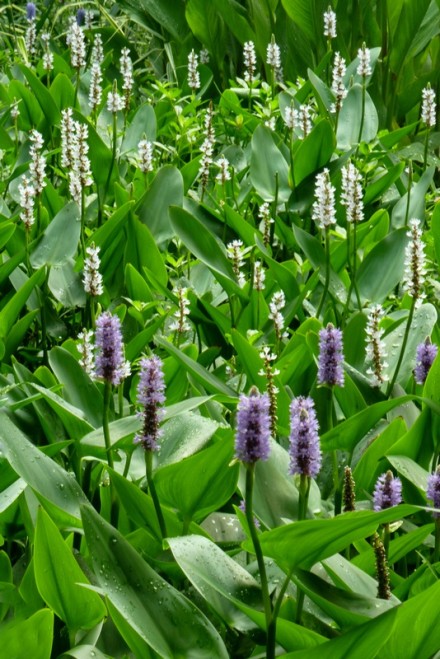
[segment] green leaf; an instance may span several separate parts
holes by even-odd
[[[355,592],[337,588],[315,574],[302,570],[297,570],[293,576],[293,580],[310,599],[337,622],[341,629],[345,629],[361,623],[367,618],[374,618],[396,605],[396,601],[386,600],[365,596]]]
[[[51,267],[48,279],[48,286],[55,299],[61,303],[64,307],[71,308],[78,306],[85,306],[86,302],[86,295],[80,274],[75,271],[75,267],[73,259],[69,259],[65,263]]]
[[[333,129],[329,121],[325,120],[321,120],[313,129],[309,135],[302,141],[294,156],[294,169],[295,185],[299,185],[306,177],[314,173],[328,163],[333,153],[335,145],[335,138]]]
[[[398,23],[393,32],[392,41],[393,46],[390,50],[389,59],[390,70],[395,74],[398,74],[405,60],[409,55],[411,44],[416,37],[424,18],[430,4],[430,0],[406,0],[401,4]]]
[[[436,309],[433,305],[428,303],[421,306],[415,310],[405,350],[405,357],[400,368],[397,380],[403,387],[410,377],[415,366],[415,360],[417,345],[423,342],[430,335],[437,321],[437,313]],[[384,341],[388,364],[388,373],[392,375],[396,366],[401,350],[406,324],[406,320],[384,337]]]
[[[374,303],[381,303],[402,279],[405,259],[405,250],[408,240],[406,230],[404,228],[392,232],[377,244],[367,255],[358,270],[357,279],[358,289],[362,299]]]
[[[176,347],[168,341],[158,337],[155,341],[170,354],[174,356],[194,378],[204,386],[208,392],[215,394],[222,394],[228,397],[236,398],[236,393],[221,380],[202,366],[197,362]]]
[[[90,629],[106,616],[106,609],[98,594],[79,585],[90,583],[82,571],[62,537],[57,527],[44,510],[39,508],[35,533],[34,560],[35,578],[40,595],[57,616],[63,620],[71,631],[82,629]]]
[[[60,396],[50,390],[38,385],[32,383],[31,386],[39,392],[49,405],[56,413],[62,422],[72,439],[79,439],[93,430],[93,426],[87,420],[85,412],[66,401]]]
[[[0,644],[5,657],[17,659],[50,659],[52,650],[53,636],[53,627],[54,617],[52,612],[47,609],[43,609],[35,613],[25,620],[17,620],[5,623],[0,628]]]
[[[381,467],[381,461],[387,450],[401,437],[406,433],[406,425],[402,418],[398,417],[391,422],[382,432],[373,437],[373,440],[369,442],[365,451],[357,463],[353,473],[353,477],[355,481],[357,490],[359,494],[372,491],[377,478],[383,471],[383,467]]]
[[[198,648],[198,652],[207,656],[228,658],[228,654],[220,636],[200,610],[154,571],[131,546],[119,532],[102,519],[94,510],[88,506],[82,508],[83,522],[86,540],[93,563],[97,582],[111,603],[124,618],[133,630],[159,655],[167,657],[194,657],[194,648]]]
[[[366,188],[363,202],[366,206],[383,195],[401,175],[405,168],[405,162],[399,162],[388,170],[381,176],[377,178]]]
[[[55,346],[49,353],[49,363],[56,377],[63,386],[63,393],[66,400],[79,409],[83,411],[87,419],[95,428],[102,425],[103,398],[101,393],[96,385],[85,372],[76,359],[66,350],[60,347]]]
[[[19,289],[0,311],[0,337],[4,338],[7,337],[13,326],[21,310],[34,288],[41,285],[45,277],[44,269],[40,269],[31,276]]]
[[[232,266],[225,253],[225,249],[223,245],[209,230],[204,224],[193,215],[180,207],[172,206],[169,210],[170,219],[173,230],[191,252],[212,270],[228,280],[233,285],[240,290],[237,284],[236,284]]]
[[[251,144],[250,177],[253,185],[258,193],[264,201],[270,202],[274,200],[277,193],[278,203],[287,202],[291,194],[291,190],[288,182],[289,170],[289,166],[279,148],[275,145],[272,133],[266,126],[259,125],[254,132],[252,137]]]
[[[58,124],[60,120],[60,111],[54,101],[52,95],[47,88],[36,76],[31,68],[23,64],[18,63],[20,70],[27,80],[28,84],[39,104],[44,115],[52,126],[54,126]]]
[[[67,524],[78,528],[80,515],[79,504],[86,504],[87,500],[75,479],[63,469],[53,460],[45,455],[29,441],[5,414],[1,414],[0,433],[0,440],[3,454],[17,474],[38,494],[59,509],[59,517]]]
[[[321,445],[324,450],[333,450],[340,449],[352,451],[356,445],[367,433],[370,429],[392,409],[412,399],[410,395],[376,403],[352,416],[324,434],[321,438]]]
[[[130,15],[137,18],[142,25],[149,27],[152,19],[170,33],[176,41],[181,41],[187,34],[187,29],[184,11],[184,6],[177,3],[171,3],[167,0],[122,0],[118,3],[122,9]]]
[[[183,203],[183,181],[181,173],[177,168],[170,165],[167,165],[160,169],[153,181],[150,188],[146,191],[139,203],[139,208],[138,215],[142,222],[148,226],[157,243],[160,243],[171,238],[174,234],[174,230],[170,222],[168,209],[172,206],[182,207]]]
[[[187,22],[193,33],[209,52],[213,55],[216,61],[219,58],[224,41],[222,38],[221,22],[214,2],[206,4],[205,0],[189,0],[186,6],[185,13]]]
[[[179,462],[195,454],[205,447],[218,428],[218,423],[211,419],[189,411],[192,404],[197,405],[208,401],[213,397],[200,397],[180,402],[165,409],[165,418],[170,419],[163,424],[160,451],[158,457],[158,466],[162,467]]]
[[[359,142],[359,135],[361,127],[362,107],[362,86],[356,82],[349,90],[346,98],[343,103],[339,116],[337,134],[337,146],[341,149],[348,149]],[[370,142],[376,137],[379,125],[377,112],[374,104],[368,92],[365,92],[365,108],[364,121],[362,129],[361,141]]]
[[[276,560],[279,566],[286,571],[299,567],[310,569],[315,563],[340,552],[355,541],[372,535],[380,524],[395,521],[412,514],[419,509],[415,506],[404,504],[379,512],[362,510],[342,514],[334,518],[309,520],[297,522],[273,529],[260,535],[260,542],[263,554]],[[252,541],[246,540],[243,546],[246,551],[253,551]]]
[[[57,214],[48,226],[41,240],[32,253],[30,259],[31,263],[34,268],[40,268],[46,265],[52,266],[62,264],[75,255],[77,250],[80,237],[81,224],[79,207],[75,202],[71,201]]]
[[[154,142],[156,138],[156,118],[152,104],[146,103],[138,108],[125,133],[121,148],[121,156],[138,149],[139,142],[143,139],[147,139],[151,142]]]
[[[422,220],[425,216],[426,196],[428,189],[432,182],[435,170],[435,166],[430,166],[423,174],[411,189],[409,203],[408,205],[408,193],[404,194],[394,206],[391,217],[393,227],[404,227],[406,219],[418,218]]]
[[[125,510],[129,519],[133,521],[139,528],[145,529],[157,543],[157,547],[161,552],[162,546],[162,538],[152,498],[143,492],[138,485],[128,480],[116,472],[109,470],[112,480],[121,503]],[[181,535],[182,529],[182,522],[175,513],[162,505],[162,511],[164,518],[167,531],[168,537],[172,537]],[[203,532],[195,523],[191,523],[189,528],[192,533]]]
[[[156,473],[154,479],[160,500],[166,504],[180,511],[184,520],[194,519],[199,521],[206,517],[209,513],[221,508],[230,499],[236,488],[238,477],[238,464],[229,466],[234,454],[232,441],[222,440],[192,456],[161,468]]]
[[[325,251],[319,240],[296,225],[293,225],[294,234],[297,241],[312,265],[315,269],[319,268],[320,278],[323,283],[325,281],[326,261]],[[341,301],[345,300],[346,296],[346,290],[339,276],[331,268],[330,273],[330,280],[329,289],[336,298]]]
[[[186,576],[200,594],[216,612],[227,624],[239,630],[244,631],[252,626],[247,616],[243,614],[237,606],[238,602],[244,603],[252,608],[261,609],[261,589],[257,581],[248,572],[210,540],[199,536],[193,535],[167,539],[166,543],[170,548],[176,561]]]
[[[217,10],[222,17],[231,32],[241,44],[250,40],[255,41],[255,34],[247,20],[247,13],[245,8],[235,0],[213,0]]]

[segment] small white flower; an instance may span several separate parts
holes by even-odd
[[[188,293],[188,288],[179,286],[177,289],[172,290],[178,299],[178,308],[174,315],[174,320],[169,327],[170,331],[182,334],[190,330],[191,328],[186,318],[190,313],[190,302],[187,297]]]
[[[54,66],[54,56],[52,52],[48,50],[43,54],[43,56],[42,61],[44,70],[49,71],[53,70]]]
[[[133,68],[132,61],[129,55],[131,51],[127,48],[123,48],[121,52],[120,63],[120,68],[123,81],[122,85],[122,89],[124,92],[124,97],[125,109],[128,110],[129,109],[131,93],[134,83],[133,72]]]
[[[244,266],[244,251],[243,242],[237,239],[230,242],[227,246],[227,255],[232,262],[232,267],[238,283],[241,288],[246,284],[246,280],[243,274],[240,269]]]
[[[91,66],[90,78],[89,99],[89,104],[93,111],[100,105],[102,98],[102,80],[103,78],[100,64],[98,62],[94,61]]]
[[[102,65],[104,58],[104,54],[101,34],[97,33],[94,38],[93,46],[91,56],[91,62],[96,64]]]
[[[327,168],[316,176],[315,193],[316,200],[313,204],[312,211],[312,218],[322,230],[323,229],[336,223],[335,194],[335,187],[331,184],[329,172]]]
[[[153,171],[153,143],[145,139],[139,142],[138,147],[138,155],[139,167],[143,173],[147,173]]]
[[[284,121],[286,125],[289,130],[293,131],[295,127],[295,109],[292,102],[292,104],[291,105],[286,107],[285,109],[284,116]]]
[[[115,114],[120,111],[124,110],[125,103],[124,98],[118,93],[116,89],[113,91],[109,91],[107,98],[107,107],[108,111]]]
[[[271,226],[274,222],[274,220],[271,216],[270,207],[268,202],[264,202],[259,208],[258,216],[260,219],[260,227],[259,227],[263,234],[263,244],[267,247],[270,243],[270,238]]]
[[[200,62],[202,64],[208,64],[210,60],[209,51],[206,49],[202,49],[199,54]]]
[[[366,357],[367,361],[370,365],[366,372],[370,377],[372,387],[378,387],[389,378],[383,371],[389,366],[386,361],[386,355],[385,344],[382,339],[383,331],[380,327],[380,323],[384,315],[384,311],[380,304],[376,304],[370,309],[366,329]]]
[[[102,276],[99,271],[100,265],[100,261],[99,254],[100,248],[93,243],[88,247],[86,249],[86,257],[84,261],[83,283],[85,292],[94,297],[102,295],[103,291],[103,283]]]
[[[331,88],[336,100],[331,107],[331,112],[334,113],[341,111],[343,101],[346,97],[348,92],[344,83],[344,77],[346,73],[346,64],[345,59],[341,56],[339,52],[336,52],[332,71],[332,84]]]
[[[337,37],[336,28],[336,14],[332,9],[330,5],[323,15],[324,23],[324,35],[329,39],[333,39]]]
[[[76,20],[74,20],[70,26],[69,33],[68,45],[70,45],[71,55],[71,67],[78,70],[85,65],[86,61],[86,44],[84,34],[80,26],[77,25]]]
[[[357,68],[357,74],[365,78],[371,75],[372,71],[370,61],[370,50],[367,48],[365,42],[359,50],[358,48],[358,54],[359,64]]]
[[[34,188],[29,179],[25,176],[23,176],[21,183],[18,187],[18,189],[20,196],[20,204],[24,211],[19,215],[25,226],[27,231],[29,231],[35,220],[34,215],[34,201],[36,193]]]
[[[29,151],[31,158],[30,170],[33,185],[37,195],[41,194],[46,185],[45,178],[45,159],[41,153],[43,146],[43,139],[41,133],[34,129],[31,131],[30,138],[32,144]]]
[[[74,152],[75,132],[74,127],[73,112],[72,108],[64,108],[61,113],[61,123],[60,127],[61,133],[61,166],[67,168],[72,167],[74,159],[73,150]]]
[[[425,296],[422,290],[424,285],[426,270],[426,258],[422,241],[422,231],[420,227],[421,223],[419,219],[411,219],[409,223],[410,228],[407,234],[410,240],[405,250],[405,269],[403,279],[403,289],[408,292],[415,301],[416,307],[420,306]]]
[[[294,109],[293,112],[294,127],[299,129],[302,132],[303,138],[307,137],[311,131],[313,127],[311,119],[312,111],[312,107],[308,104],[300,105],[298,109]]]
[[[228,160],[222,155],[216,163],[220,170],[216,176],[216,180],[223,185],[228,181],[231,180],[231,175],[229,170],[230,164]]]
[[[269,304],[269,318],[273,321],[276,335],[277,341],[288,338],[288,334],[284,329],[284,318],[281,311],[285,306],[285,296],[282,290],[274,293]]]
[[[360,173],[352,163],[348,163],[345,167],[342,168],[342,181],[341,204],[346,206],[346,218],[348,222],[361,222],[364,218],[363,202],[362,199],[363,197],[361,185],[360,186],[361,177]]]
[[[429,128],[436,126],[436,109],[435,92],[428,83],[428,86],[422,90],[422,98],[421,119],[426,125]]]
[[[263,291],[264,289],[266,273],[260,261],[255,261],[254,266],[253,281],[253,285],[256,291]]]
[[[193,48],[188,57],[188,85],[193,92],[195,93],[197,89],[199,89],[201,85],[200,79],[200,75],[198,71],[198,56]]]
[[[95,370],[94,347],[93,343],[94,331],[85,329],[77,335],[80,342],[78,349],[81,355],[79,363],[86,373],[93,379],[96,375]]]
[[[244,79],[247,84],[251,85],[254,79],[257,60],[256,55],[254,42],[250,41],[244,43],[243,51],[245,71],[244,74]]]

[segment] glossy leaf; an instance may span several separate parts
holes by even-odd
[[[252,183],[256,190],[263,200],[269,202],[274,200],[276,191],[278,202],[284,202],[289,199],[291,192],[288,182],[288,178],[289,166],[282,153],[275,143],[270,130],[263,126],[258,126],[252,136],[251,145],[252,150],[251,154],[250,171],[250,175]]]
[[[118,531],[111,526],[89,507],[82,507],[82,513],[85,536],[93,562],[96,578],[100,587],[111,603],[140,637],[161,656],[169,657],[174,656],[187,657],[194,656],[193,651],[196,646],[199,652],[218,657],[229,657],[226,649],[217,632],[200,610],[154,571],[129,544]]]
[[[35,534],[34,565],[36,582],[41,596],[59,618],[65,622],[70,630],[90,629],[106,616],[106,609],[98,594],[79,585],[90,583],[79,566],[55,525],[47,514],[41,509],[39,509]]]
[[[65,520],[66,525],[78,526],[80,515],[79,508],[80,504],[86,504],[87,500],[75,479],[69,474],[57,463],[43,453],[30,442],[5,414],[1,414],[0,438],[3,454],[17,474],[38,494],[55,506],[59,511],[58,515]]]
[[[192,519],[201,520],[209,513],[223,506],[234,493],[238,478],[238,464],[229,466],[234,453],[232,442],[222,440],[192,456],[159,469],[155,476],[155,482],[159,497],[164,503],[180,511],[184,519]]]

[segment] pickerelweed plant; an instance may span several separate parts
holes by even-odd
[[[403,3],[281,0],[47,2],[1,4],[0,9],[0,340],[0,642],[10,656],[205,657],[402,657],[431,659],[440,649],[439,394],[439,298],[440,224],[437,114],[440,62],[440,9],[437,2],[407,0]]]

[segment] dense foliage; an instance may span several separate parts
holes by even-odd
[[[421,659],[440,655],[440,501],[439,440],[440,418],[439,298],[440,220],[438,166],[437,93],[440,64],[440,3],[433,0],[374,1],[270,0],[132,0],[74,3],[45,0],[35,5],[4,2],[0,8],[0,449],[0,646],[5,657],[45,659],[51,657],[303,657]]]

